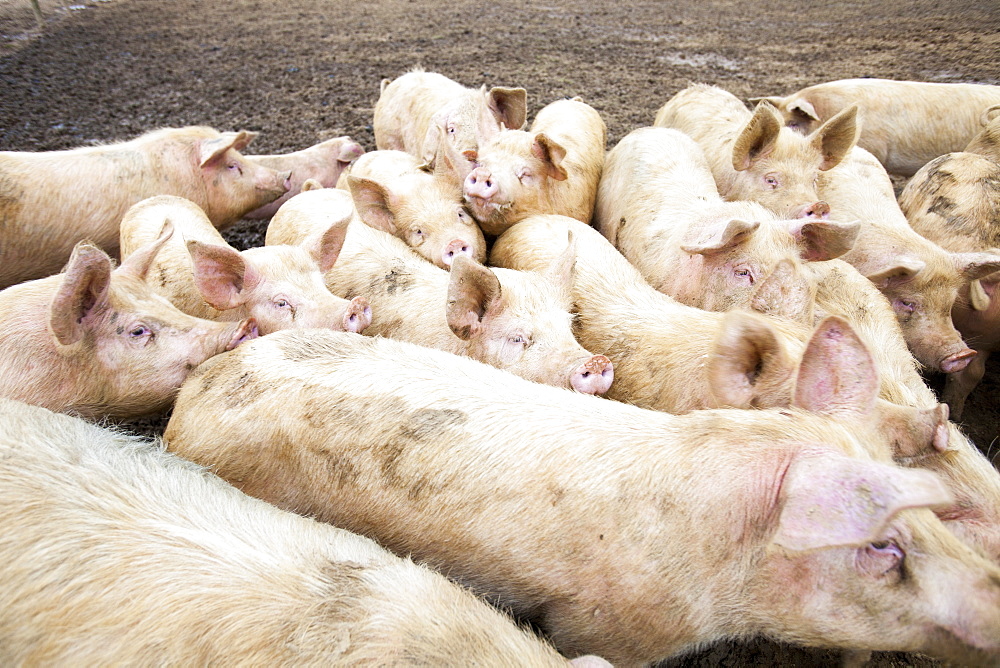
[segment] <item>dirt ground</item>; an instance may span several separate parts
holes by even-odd
[[[0,150],[51,150],[127,139],[156,127],[207,124],[223,130],[250,129],[261,133],[249,152],[270,153],[294,150],[345,133],[373,151],[372,112],[382,78],[395,77],[418,65],[469,85],[524,86],[529,93],[529,119],[544,103],[577,94],[603,114],[609,130],[609,148],[633,128],[651,124],[656,109],[676,91],[695,81],[719,85],[742,97],[786,93],[819,81],[864,76],[944,82],[1000,83],[1000,2],[977,0],[753,2],[749,0],[707,0],[683,3],[659,0],[519,0],[499,3],[432,0],[281,0],[81,0],[77,3],[42,0],[45,27],[36,28],[29,0],[0,0]],[[837,665],[839,654],[756,642],[720,644],[669,665]],[[964,426],[984,451],[994,454],[1000,429],[1000,414],[995,401],[1000,380],[1000,357],[967,407]],[[263,225],[246,222],[227,236],[238,247],[262,243]],[[876,655],[878,665],[929,665],[924,659],[910,655]]]

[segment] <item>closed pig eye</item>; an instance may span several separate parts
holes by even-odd
[[[746,280],[751,286],[754,282],[754,278],[752,272],[749,268],[741,267],[743,268],[736,268],[734,271],[734,275],[739,278]]]
[[[227,166],[230,171],[238,173],[240,175],[244,174],[243,173],[241,165],[235,161],[228,164]]]

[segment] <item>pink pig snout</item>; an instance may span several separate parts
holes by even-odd
[[[462,239],[455,239],[448,243],[443,252],[442,256],[442,260],[445,265],[450,267],[456,256],[463,253],[472,259],[475,259],[472,245],[468,242]]]
[[[344,330],[349,332],[360,333],[371,324],[372,316],[372,312],[367,299],[361,296],[357,296],[351,300],[343,319],[343,326]]]
[[[827,202],[820,200],[803,207],[800,211],[797,217],[800,218],[804,218],[825,219],[829,218],[830,206]]]
[[[608,391],[614,378],[613,365],[609,358],[603,355],[594,355],[577,368],[570,377],[570,384],[576,391],[587,394],[601,395]]]
[[[483,167],[477,167],[467,176],[464,185],[464,190],[466,195],[476,197],[484,200],[488,200],[498,192],[498,186],[489,170]]]
[[[941,371],[945,373],[955,373],[965,369],[977,354],[975,350],[967,348],[958,352],[948,356],[943,359],[940,364]]]

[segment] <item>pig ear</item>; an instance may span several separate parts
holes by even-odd
[[[395,224],[395,217],[390,205],[391,196],[382,185],[370,179],[350,175],[347,180],[358,214],[365,224],[393,235],[397,234],[397,228]]]
[[[812,143],[820,152],[823,157],[819,169],[825,171],[839,164],[857,143],[860,128],[857,122],[858,106],[854,104],[844,109],[828,120],[813,133]]]
[[[151,266],[158,253],[173,235],[175,230],[174,225],[169,219],[165,219],[157,239],[138,248],[123,261],[117,271],[124,273],[131,273],[140,279],[145,280]]]
[[[338,162],[350,163],[365,153],[364,147],[352,140],[347,136],[338,138],[341,142],[337,157]]]
[[[787,110],[789,113],[814,122],[820,120],[819,116],[812,104],[806,100],[801,99],[789,105]]]
[[[787,98],[779,96],[764,96],[762,97],[752,97],[747,100],[751,106],[755,107],[762,102],[766,102],[779,109],[781,108]]]
[[[549,279],[566,295],[567,301],[571,301],[572,286],[573,284],[577,259],[576,242],[572,228],[567,233],[568,245],[551,263],[547,269],[546,274]]]
[[[751,308],[755,311],[772,316],[782,317],[798,322],[813,323],[812,308],[815,301],[815,285],[799,272],[790,260],[783,259],[776,264],[774,269],[759,285],[751,300]]]
[[[728,407],[746,409],[754,407],[760,384],[766,380],[768,385],[789,378],[793,370],[793,364],[778,339],[773,328],[766,319],[738,310],[725,312],[722,327],[712,347],[707,366],[710,390],[718,407]]]
[[[563,165],[567,150],[544,133],[537,133],[534,137],[531,149],[532,155],[546,164],[547,176],[558,181],[565,181],[569,175]]]
[[[325,274],[335,265],[343,246],[351,216],[347,216],[342,219],[333,223],[328,229],[313,242],[308,250],[317,263],[321,272]]]
[[[758,228],[760,223],[756,221],[746,221],[738,219],[733,219],[694,230],[684,238],[681,247],[686,252],[694,254],[703,254],[708,255],[729,249],[746,241]]]
[[[259,282],[259,276],[249,268],[242,254],[231,247],[204,243],[196,240],[189,240],[186,245],[192,260],[192,268],[195,284],[207,304],[218,310],[229,310],[244,303],[248,292]]]
[[[846,320],[838,316],[829,316],[822,321],[811,337],[803,354],[796,379],[792,405],[810,411],[833,415],[846,413],[866,416],[872,413],[879,390],[880,382],[874,360],[867,347]]]
[[[990,124],[994,120],[1000,117],[1000,104],[996,104],[985,109],[980,116],[980,121],[981,125],[986,126]]]
[[[890,440],[894,457],[916,457],[948,451],[949,447],[949,433],[948,424],[949,410],[947,405],[939,403],[934,408],[918,408],[899,405],[880,399],[875,404],[875,412],[880,431]]]
[[[304,181],[300,190],[300,192],[307,192],[313,190],[323,189],[324,187],[321,182],[316,179],[310,178]]]
[[[521,129],[526,121],[526,90],[522,88],[511,88],[493,87],[487,95],[488,105],[499,123],[503,123],[507,128],[515,130]]]
[[[977,279],[972,281],[969,286],[969,302],[972,308],[977,311],[984,311],[988,309],[991,301],[989,294],[986,291],[981,281]]]
[[[780,497],[782,506],[773,543],[789,550],[800,551],[839,547],[861,546],[884,537],[886,527],[896,514],[905,509],[949,505],[953,499],[939,478],[929,471],[903,468],[868,460],[855,459],[836,452],[816,453],[802,453],[795,457],[781,483]]]
[[[800,248],[800,256],[807,261],[823,261],[837,258],[852,249],[860,231],[860,221],[842,222],[823,220],[797,219],[788,222],[790,232],[797,242]]]
[[[240,151],[244,149],[258,134],[254,132],[241,131],[239,132],[224,132],[217,138],[203,140],[200,145],[200,166],[205,167],[222,158],[229,149]]]
[[[418,157],[424,162],[434,165],[441,148],[441,146],[447,138],[447,122],[451,112],[450,107],[440,111],[432,117],[426,131],[422,147],[422,152]]]
[[[63,345],[70,345],[77,342],[84,336],[85,328],[83,321],[91,312],[107,303],[112,270],[110,257],[97,247],[82,242],[77,244],[66,267],[62,280],[50,304],[50,328],[59,343]]]
[[[952,253],[952,261],[959,272],[965,279],[974,280],[983,278],[995,272],[1000,271],[1000,255],[989,253],[978,252],[976,253]]]
[[[926,267],[926,263],[921,260],[904,256],[899,256],[887,267],[877,270],[865,276],[880,289],[884,289],[893,283],[902,283],[910,280]]]
[[[754,163],[770,154],[774,147],[783,124],[775,108],[767,103],[761,103],[755,109],[753,115],[741,132],[736,141],[733,148],[732,163],[735,170],[742,171],[749,169]]]
[[[456,256],[451,266],[447,300],[447,319],[450,329],[461,339],[468,340],[478,334],[487,315],[499,304],[501,297],[501,288],[498,278],[491,270],[463,254]]]

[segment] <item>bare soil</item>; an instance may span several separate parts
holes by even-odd
[[[516,0],[509,2],[422,0],[280,0],[81,0],[76,3],[42,0],[45,27],[37,28],[29,0],[0,0],[0,150],[51,150],[127,139],[157,127],[205,124],[224,130],[249,129],[261,132],[251,152],[272,153],[295,150],[344,133],[373,151],[372,112],[382,78],[394,78],[416,66],[442,73],[466,85],[520,85],[529,91],[529,117],[550,100],[578,95],[601,112],[609,128],[609,148],[633,128],[651,124],[657,108],[676,91],[695,81],[720,85],[742,98],[789,92],[820,81],[862,76],[946,82],[1000,83],[1000,3],[971,0],[753,2],[749,0],[708,0],[684,3],[660,0]],[[803,650],[763,641],[721,643],[670,666],[838,665],[839,652]],[[1000,412],[996,404],[1000,370],[999,357],[967,407],[964,426],[982,450],[994,454],[1000,430]],[[264,224],[243,222],[227,235],[238,248],[262,243]],[[880,654],[875,660],[878,665],[930,665],[916,655]]]

